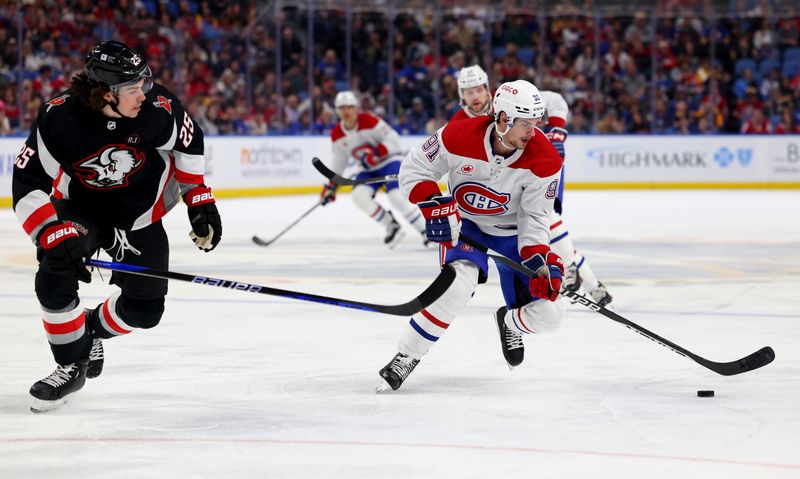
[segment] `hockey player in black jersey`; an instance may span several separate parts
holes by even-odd
[[[201,251],[212,251],[221,240],[221,220],[211,191],[204,183],[205,166],[203,132],[170,91],[153,81],[151,71],[142,55],[118,41],[102,41],[86,55],[85,71],[72,78],[70,89],[44,103],[15,164],[13,179],[13,207],[24,229],[34,243],[39,264],[34,286],[42,310],[44,326],[57,366],[55,372],[31,386],[34,412],[47,411],[63,404],[65,396],[82,388],[86,379],[100,375],[103,363],[102,340],[157,326],[163,314],[167,280],[113,274],[110,281],[120,288],[99,305],[85,305],[78,296],[78,281],[91,282],[91,275],[83,261],[102,248],[117,261],[163,270],[168,269],[169,244],[161,219],[182,197],[188,208],[192,239]]]

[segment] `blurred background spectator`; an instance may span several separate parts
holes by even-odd
[[[383,116],[405,134],[419,134],[436,129],[459,108],[456,76],[461,67],[480,63],[489,74],[493,89],[502,82],[519,78],[562,93],[571,107],[570,130],[579,133],[707,134],[712,133],[797,133],[800,114],[800,15],[796,0],[660,0],[647,4],[615,0],[574,1],[506,0],[500,2],[407,0],[401,3],[378,0],[245,1],[222,2],[189,0],[0,0],[0,134],[26,134],[40,104],[68,86],[69,78],[82,68],[84,53],[101,39],[115,37],[144,52],[159,81],[176,92],[208,134],[327,134],[338,120],[331,104],[337,91],[352,89],[363,98],[362,106]]]

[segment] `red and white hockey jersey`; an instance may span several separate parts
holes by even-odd
[[[332,130],[331,135],[333,154],[331,169],[338,174],[342,173],[351,159],[355,161],[357,166],[361,168],[361,159],[367,149],[371,149],[376,152],[375,165],[369,169],[377,169],[383,166],[389,158],[402,152],[400,144],[400,138],[398,133],[382,119],[372,114],[363,112],[358,114],[357,126],[352,130],[347,130],[341,122]]]
[[[493,153],[491,142],[495,126],[492,117],[482,116],[453,122],[440,129],[421,145],[412,149],[403,160],[399,176],[399,186],[413,204],[440,194],[437,181],[447,174],[450,194],[456,199],[462,217],[471,220],[485,233],[497,236],[518,236],[518,248],[524,258],[523,248],[549,245],[550,217],[558,190],[562,159],[539,128],[523,150],[518,150],[507,158]]]

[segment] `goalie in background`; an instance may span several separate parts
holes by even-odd
[[[400,169],[401,152],[399,134],[382,119],[370,113],[359,112],[357,106],[358,102],[354,93],[350,91],[343,91],[338,93],[335,99],[335,107],[340,121],[331,132],[332,148],[332,161],[329,168],[340,176],[350,161],[354,161],[359,172],[356,179],[360,180],[383,177],[389,175],[397,175]],[[385,229],[384,243],[391,249],[401,241],[405,234],[392,211],[387,210],[374,199],[382,184],[375,184],[354,186],[352,193],[352,200],[358,208]],[[428,243],[425,233],[425,223],[419,211],[407,201],[398,187],[397,181],[383,182],[393,211],[401,215],[423,238],[423,244]],[[323,206],[335,200],[337,186],[333,181],[323,186],[320,202]]]

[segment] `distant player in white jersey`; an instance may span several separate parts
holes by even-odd
[[[491,95],[489,87],[488,75],[479,65],[472,65],[461,69],[458,76],[457,83],[460,101],[461,109],[451,117],[450,121],[463,119],[492,114]]]
[[[413,316],[399,342],[397,355],[379,372],[383,380],[378,390],[398,389],[433,344],[437,341],[468,302],[478,284],[486,282],[488,273],[488,256],[459,240],[459,233],[480,242],[538,273],[533,280],[497,262],[505,303],[495,314],[504,354],[511,368],[522,361],[516,344],[522,344],[522,334],[548,333],[558,329],[564,314],[563,301],[557,301],[563,277],[562,259],[550,249],[550,220],[559,186],[562,158],[537,125],[546,111],[537,87],[522,80],[501,84],[493,99],[494,116],[482,116],[448,123],[421,145],[411,150],[403,161],[399,176],[400,186],[411,202],[417,204],[426,220],[426,233],[429,240],[440,243],[441,263],[452,265],[458,275],[451,286],[435,303]],[[446,174],[448,179],[450,195],[443,195],[436,183]]]
[[[399,172],[401,155],[400,140],[397,132],[383,120],[376,115],[358,111],[356,95],[350,91],[343,91],[338,93],[335,99],[335,106],[340,122],[331,132],[333,154],[330,169],[340,175],[351,160],[355,161],[359,172],[356,179],[367,179],[395,175]],[[405,235],[391,211],[385,210],[374,198],[382,184],[356,185],[352,193],[352,200],[358,208],[386,229],[384,243],[392,249]],[[394,211],[399,213],[422,235],[425,243],[425,223],[419,212],[403,196],[396,181],[383,183]],[[324,205],[335,200],[336,194],[336,185],[332,182],[323,186],[320,202]]]
[[[567,228],[561,216],[564,198],[564,168],[562,174],[554,209],[555,213],[551,223],[551,247],[564,260],[565,266],[564,288],[571,291],[577,291],[582,288],[601,306],[605,306],[612,302],[612,298],[604,284],[600,282],[584,256],[575,249]],[[491,115],[491,98],[487,73],[479,66],[473,65],[461,69],[457,80],[462,109],[452,116],[450,122],[485,115]],[[569,111],[565,99],[557,92],[544,90],[540,91],[546,110],[546,124],[542,129],[563,159],[565,155],[564,145],[568,135],[566,124]]]
[[[564,259],[565,267],[564,288],[571,291],[578,291],[582,287],[592,298],[595,302],[602,306],[606,306],[611,303],[612,298],[604,284],[600,282],[584,257],[575,249],[566,226],[561,216],[563,211],[564,175],[565,168],[562,168],[561,178],[558,194],[554,207],[555,214],[550,227],[551,233],[550,245],[552,249]],[[540,91],[547,111],[547,124],[543,129],[550,141],[562,157],[566,158],[564,145],[568,135],[566,128],[566,120],[568,116],[568,106],[563,96],[556,92],[550,91]]]

